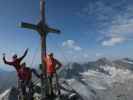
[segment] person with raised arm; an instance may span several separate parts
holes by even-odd
[[[20,64],[23,59],[24,59],[28,52],[28,48],[27,48],[24,53],[21,57],[18,57],[17,54],[14,54],[12,57],[12,61],[7,61],[5,55],[7,54],[3,53],[3,60],[5,64],[13,66],[16,70],[17,71],[17,73],[20,68]]]

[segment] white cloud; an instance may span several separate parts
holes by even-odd
[[[74,41],[72,40],[68,40],[64,42],[63,42],[62,46],[65,47],[69,47],[69,48],[73,47]]]
[[[104,55],[101,53],[96,53],[96,57],[100,57]]]
[[[76,51],[81,51],[83,49],[79,46],[78,46],[74,40],[66,40],[68,41],[64,41],[62,44],[62,46],[66,48],[75,50]]]
[[[122,37],[111,37],[110,39],[102,41],[102,45],[105,46],[113,46],[117,44],[123,43],[126,39]]]
[[[89,58],[89,55],[87,54],[83,54],[84,59],[85,58]]]
[[[105,46],[112,46],[122,43],[126,42],[126,40],[132,40],[133,36],[133,19],[131,19],[129,18],[130,14],[129,12],[129,15],[122,16],[118,15],[120,16],[115,16],[117,17],[113,20],[112,21],[112,25],[111,23],[108,27],[108,30],[103,29],[103,30],[100,31],[104,33],[101,34],[108,38],[110,39],[106,39],[106,38],[102,41],[102,45]]]
[[[131,35],[133,31],[133,27],[132,29],[133,25],[133,19],[128,18],[130,15],[131,14],[124,16],[126,17],[121,16],[117,16],[112,22],[113,23],[109,25],[108,28],[107,32],[111,34],[114,34],[124,36],[126,37]]]
[[[99,34],[100,32],[101,36],[99,35],[96,40],[99,41],[101,41],[102,46],[113,46],[122,43],[126,42],[126,40],[133,40],[132,37],[133,39],[133,8],[132,4],[128,3],[129,0],[123,0],[119,1],[115,0],[117,1],[113,1],[113,3],[109,3],[109,5],[108,6],[108,2],[104,1],[88,2],[80,12],[80,16],[81,16],[83,20],[90,22],[91,22],[91,25],[95,25],[95,29]],[[115,35],[117,37],[115,37],[111,35]],[[94,18],[95,18],[95,20],[91,20]],[[88,17],[90,18],[85,18]]]
[[[82,49],[82,48],[78,46],[76,46],[73,48],[77,51],[83,50]]]
[[[99,30],[99,31],[101,34],[102,37],[103,35],[102,44],[101,42],[102,46],[112,46],[122,43],[126,42],[128,40],[133,40],[132,38],[133,38],[133,14],[132,16],[133,11],[133,7],[129,4],[121,7],[126,9],[122,11],[119,11],[119,13],[113,15],[113,19],[111,19],[111,20],[107,26]],[[120,4],[119,6],[121,6]]]

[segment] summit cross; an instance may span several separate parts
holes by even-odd
[[[43,81],[47,78],[46,67],[46,65],[43,59],[45,55],[46,58],[46,42],[47,42],[46,40],[47,36],[49,33],[53,33],[60,34],[60,30],[49,27],[46,22],[45,11],[45,0],[40,0],[40,19],[38,23],[37,24],[33,24],[25,22],[21,22],[21,27],[24,28],[25,28],[37,31],[40,36],[40,38],[41,44],[40,42],[41,50],[41,58],[42,68],[43,66],[42,71],[42,73],[45,79],[42,79],[41,82],[41,90],[42,100],[46,94],[47,90],[46,92],[47,89],[45,88],[46,86],[44,85],[48,82],[47,81]]]

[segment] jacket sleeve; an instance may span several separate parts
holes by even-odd
[[[55,58],[56,65],[57,63],[57,69],[56,67],[57,70],[60,69],[61,65],[62,66],[61,62],[60,62],[56,59]]]
[[[13,62],[11,62],[7,61],[5,57],[3,57],[3,59],[4,63],[9,65],[13,65]]]
[[[23,55],[23,57],[22,55],[19,59],[20,61],[24,59],[28,52],[28,49],[26,49]]]
[[[41,77],[37,72],[35,69],[31,69],[34,75],[39,78]]]

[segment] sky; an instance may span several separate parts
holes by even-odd
[[[49,26],[61,30],[61,35],[57,35],[50,32],[47,38],[47,51],[55,53],[55,57],[62,61],[63,63],[72,62],[79,62],[90,61],[95,60],[102,57],[107,57],[111,59],[117,59],[127,57],[133,58],[133,44],[132,46],[133,38],[133,0],[46,0],[46,19]],[[39,6],[39,0],[0,0],[0,53],[1,57],[0,61],[0,65],[4,69],[14,69],[9,66],[4,65],[2,59],[2,53],[6,53],[7,60],[11,60],[12,54],[17,53],[20,57],[26,48],[30,48],[28,54],[24,61],[30,66],[36,67],[40,62],[40,38],[37,32],[31,30],[25,29],[20,28],[19,25],[22,21],[36,24],[39,20],[40,15]]]

